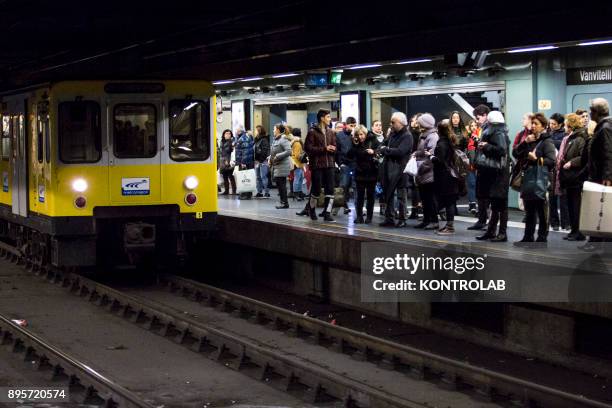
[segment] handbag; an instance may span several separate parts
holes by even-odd
[[[545,200],[548,189],[549,181],[549,172],[547,167],[543,165],[543,160],[541,157],[536,165],[530,166],[523,170],[524,175],[523,176],[521,188],[521,197],[525,200],[531,200],[536,199]]]
[[[510,187],[514,190],[520,193],[523,182],[524,174],[524,170],[522,170],[512,177],[510,184]]]
[[[236,179],[236,190],[238,194],[243,193],[252,192],[256,191],[256,174],[254,169],[248,169],[246,170],[240,170],[235,173]]]
[[[417,161],[415,157],[411,157],[403,171],[404,174],[407,174],[411,176],[415,176],[417,174],[418,170],[418,165]]]
[[[485,169],[502,170],[506,165],[506,155],[502,156],[499,160],[491,157],[486,156],[483,151],[477,151],[474,163],[477,169]]]

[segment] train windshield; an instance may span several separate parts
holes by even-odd
[[[114,129],[114,153],[116,158],[151,158],[157,155],[157,142],[156,109],[153,104],[117,104],[114,109],[113,121]]]
[[[99,161],[101,157],[101,138],[100,115],[100,107],[98,103],[93,101],[71,101],[69,102],[61,102],[58,107],[59,125],[59,140],[60,160],[65,163],[93,163]]]
[[[208,159],[210,154],[208,123],[208,105],[204,101],[196,100],[172,100],[169,105],[170,127],[170,158],[176,161],[202,161]]]

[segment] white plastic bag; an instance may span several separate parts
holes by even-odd
[[[411,157],[406,166],[403,172],[404,174],[408,174],[411,176],[416,176],[416,175],[418,171],[418,166],[417,161],[415,157]]]
[[[254,169],[249,169],[247,170],[243,170],[235,172],[236,184],[237,192],[238,194],[242,193],[255,192],[256,190],[256,174]]]
[[[223,185],[224,187],[224,180],[223,176],[219,170],[217,173],[217,185],[222,187]]]

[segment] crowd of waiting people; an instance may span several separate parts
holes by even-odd
[[[348,205],[352,190],[355,196],[355,223],[371,223],[377,195],[384,220],[379,226],[401,228],[407,226],[406,220],[423,218],[413,228],[435,231],[439,235],[455,234],[454,218],[459,198],[467,195],[468,211],[479,218],[468,230],[482,231],[475,239],[496,242],[507,242],[508,200],[510,187],[519,191],[524,211],[524,237],[514,244],[518,246],[547,242],[549,227],[568,231],[563,238],[570,241],[582,241],[587,238],[580,232],[579,219],[583,181],[612,186],[612,121],[607,100],[599,98],[592,100],[589,113],[582,109],[566,115],[555,113],[548,118],[542,113],[524,113],[521,131],[511,141],[503,114],[482,104],[473,110],[474,119],[465,125],[459,112],[451,112],[448,118],[438,121],[429,113],[418,113],[409,118],[402,112],[392,113],[388,130],[385,134],[381,121],[374,121],[370,130],[350,117],[331,128],[331,114],[323,108],[317,113],[317,122],[302,139],[301,130],[282,123],[274,125],[272,143],[263,127],[257,125],[254,137],[241,126],[234,135],[229,129],[223,132],[219,148],[219,165],[225,188],[223,195],[235,194],[234,168],[255,170],[257,177],[257,197],[270,197],[270,178],[277,185],[280,199],[279,209],[289,208],[288,197],[305,202],[305,208],[296,214],[333,223],[333,216],[341,208],[346,215],[352,212]],[[410,195],[412,211],[407,216],[407,202]],[[251,193],[243,193],[240,198],[249,199]],[[412,163],[417,172],[407,171]],[[324,210],[317,216],[316,207]]]

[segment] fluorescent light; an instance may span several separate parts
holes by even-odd
[[[577,45],[582,46],[587,46],[603,44],[608,44],[612,43],[612,40],[598,40],[596,41],[582,42]]]
[[[188,111],[189,110],[195,106],[198,105],[198,102],[193,102],[188,105],[188,106],[184,108],[184,111]]]
[[[279,78],[292,77],[297,76],[300,74],[294,73],[288,73],[286,74],[281,74],[272,76],[272,78]]]
[[[383,65],[381,64],[369,64],[365,65],[360,65],[349,67],[348,68],[348,69],[353,70],[361,69],[379,67]]]
[[[214,85],[220,85],[234,83],[234,81],[232,80],[224,80],[220,81],[215,81],[211,83]]]
[[[509,53],[518,53],[535,51],[546,50],[554,49],[558,48],[558,47],[550,45],[546,46],[539,46],[535,47],[523,48],[515,49],[507,51]]]
[[[394,64],[398,65],[407,64],[419,63],[424,62],[430,62],[433,60],[429,59],[420,59],[416,60],[412,60],[402,61],[394,63]]]
[[[239,81],[242,82],[246,82],[253,81],[262,80],[265,78],[261,77],[252,77],[250,78],[246,78]]]

